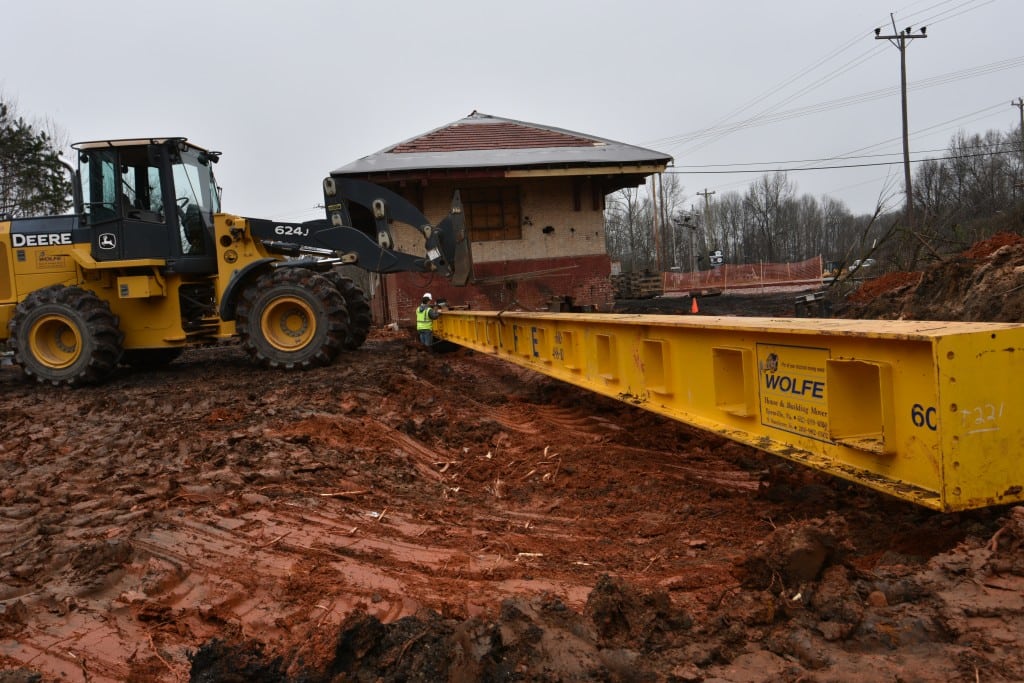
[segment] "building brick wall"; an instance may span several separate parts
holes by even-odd
[[[414,311],[426,291],[454,306],[467,306],[475,310],[501,310],[512,307],[530,310],[563,310],[571,306],[585,310],[611,310],[614,300],[610,277],[611,263],[606,251],[603,206],[595,204],[592,179],[583,177],[555,176],[539,178],[521,178],[462,181],[432,181],[426,186],[418,188],[392,188],[421,206],[424,214],[435,225],[448,215],[453,191],[464,188],[515,184],[519,189],[522,223],[522,240],[472,241],[475,284],[465,287],[452,287],[444,278],[418,273],[404,273],[386,276],[380,294],[385,299],[383,323],[396,321],[403,325],[412,324]],[[397,250],[409,253],[424,254],[424,240],[419,231],[410,226],[395,223],[392,228]]]
[[[422,191],[423,212],[434,225],[448,215],[454,190],[466,187],[492,187],[498,185],[514,185],[519,186],[522,222],[522,240],[472,242],[474,263],[483,263],[525,259],[536,259],[606,254],[603,210],[599,207],[595,209],[591,198],[590,179],[575,182],[582,182],[579,211],[575,209],[573,184],[575,179],[570,177],[497,179],[491,181],[433,182]],[[395,224],[393,230],[396,245],[400,251],[418,254],[423,253],[423,238],[414,227]]]

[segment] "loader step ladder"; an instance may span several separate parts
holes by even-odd
[[[1024,501],[1024,325],[1017,324],[632,315],[448,311],[435,324],[435,335],[456,344],[494,355],[517,364],[935,510],[956,511]]]

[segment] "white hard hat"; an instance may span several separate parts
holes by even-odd
[[[424,294],[422,298],[425,299],[432,299],[432,297],[431,293],[428,292],[424,293]]]

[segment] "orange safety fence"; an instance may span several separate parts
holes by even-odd
[[[662,272],[662,286],[664,294],[679,293],[713,289],[722,291],[770,286],[807,285],[822,282],[823,264],[821,255],[799,262],[785,263],[725,264],[705,271],[678,273],[680,272]]]

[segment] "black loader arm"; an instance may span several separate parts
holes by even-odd
[[[471,277],[472,263],[467,232],[459,193],[455,191],[449,215],[436,226],[431,225],[420,211],[403,197],[385,188],[362,180],[330,177],[323,181],[327,218],[301,223],[285,223],[261,219],[247,218],[251,233],[269,252],[291,256],[310,256],[333,259],[376,273],[419,272],[434,272],[446,277],[456,286],[466,285]],[[424,238],[424,250],[418,255],[395,250],[391,229],[392,221],[400,221],[417,229]],[[372,216],[376,237],[376,242],[367,229],[357,228],[350,209],[350,205],[358,205]]]
[[[311,256],[329,259],[336,259],[345,264],[357,266],[365,270],[378,273],[419,272],[437,272],[450,279],[452,272],[448,265],[439,258],[435,260],[426,255],[418,256],[381,247],[362,231],[352,226],[333,227],[324,219],[295,224],[248,218],[250,230],[269,252],[289,256]]]
[[[393,191],[364,180],[330,176],[323,181],[326,214],[331,228],[341,230],[353,230],[366,240],[353,239],[359,247],[357,264],[375,272],[434,271],[446,276],[457,286],[466,285],[471,276],[472,264],[469,241],[459,192],[454,193],[449,214],[436,226],[431,225],[424,215],[410,202]],[[425,239],[425,258],[395,251],[391,225],[394,220],[416,228]],[[350,206],[356,205],[368,210],[372,218],[377,240],[375,246],[365,233],[351,226],[355,226]],[[386,270],[380,270],[376,264],[394,264]]]

